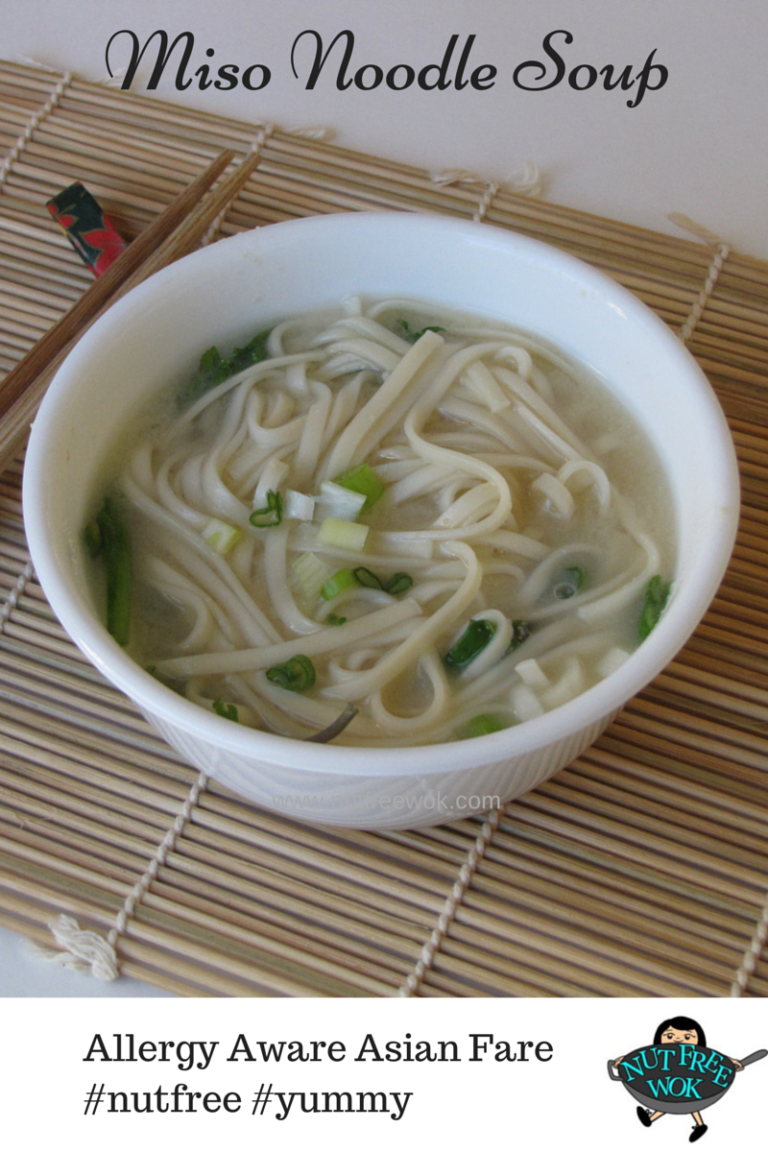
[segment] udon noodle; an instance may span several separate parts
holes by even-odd
[[[301,738],[312,737],[352,705],[358,713],[336,739],[357,746],[422,744],[482,735],[536,717],[570,700],[618,668],[653,625],[666,600],[672,555],[664,520],[665,491],[649,444],[605,390],[530,336],[409,301],[353,299],[335,314],[301,316],[281,322],[224,361],[215,349],[205,354],[198,374],[132,446],[109,500],[126,515],[131,543],[132,588],[129,651],[158,678],[225,719]]]

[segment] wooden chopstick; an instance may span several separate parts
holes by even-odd
[[[190,213],[204,194],[221,174],[234,157],[232,151],[223,151],[208,168],[180,193],[178,197],[131,243],[120,257],[48,331],[6,377],[0,390],[0,419],[4,416],[13,404],[49,365],[54,357],[75,337],[81,333],[87,324],[127,279],[135,273],[153,252],[179,225]]]
[[[235,158],[235,153],[227,150],[221,153],[214,162],[181,193],[164,212],[133,241],[122,255],[83,295],[8,374],[0,387],[0,473],[15,458],[27,435],[30,422],[54,374],[76,342],[99,316],[114,302],[147,277],[193,250],[243,187],[259,163],[258,151],[245,158],[207,197],[207,190]]]
[[[183,223],[140,267],[120,295],[150,275],[192,251],[200,242],[209,228],[237,196],[260,162],[261,157],[258,151],[244,158],[238,166],[218,187],[213,189],[209,196],[195,207]]]

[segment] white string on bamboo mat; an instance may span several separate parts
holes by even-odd
[[[673,213],[668,216],[670,221],[709,245],[714,246],[716,250],[706,276],[705,283],[693,304],[690,312],[680,331],[679,336],[683,343],[688,343],[701,318],[714,289],[725,262],[730,253],[730,246],[717,235],[683,214]]]
[[[746,950],[740,967],[731,986],[730,997],[740,997],[744,995],[748,987],[750,979],[757,967],[768,939],[768,897],[767,895],[752,939]]]
[[[327,143],[332,141],[336,135],[335,130],[327,126],[315,125],[308,126],[286,130],[286,134],[298,138]]]
[[[116,949],[119,938],[125,933],[130,919],[148,891],[160,868],[174,848],[192,814],[201,794],[207,788],[208,778],[202,771],[191,789],[180,811],[164,837],[144,874],[132,888],[118,913],[113,926],[105,938],[96,932],[82,929],[74,918],[61,914],[48,924],[60,951],[32,946],[34,954],[47,961],[80,971],[90,971],[95,978],[105,982],[114,981],[121,973]]]
[[[414,968],[398,991],[400,997],[412,997],[416,995],[425,977],[433,965],[436,956],[448,932],[476,871],[499,825],[502,809],[494,807],[485,820],[478,835],[469,851],[442,909],[434,929],[422,949],[419,959]]]
[[[4,632],[5,626],[16,606],[20,597],[23,593],[33,573],[32,561],[28,561],[23,567],[0,612],[0,635]]]
[[[320,126],[308,126],[303,128],[289,129],[284,134],[299,138],[317,141],[328,141],[334,134],[331,129]],[[257,135],[248,152],[237,163],[242,163],[245,159],[260,153],[267,140],[278,130],[276,125],[272,123],[267,123],[259,128]],[[231,201],[218,215],[209,227],[201,242],[202,246],[210,244],[215,238],[232,206]]]
[[[255,155],[259,155],[266,142],[276,129],[274,124],[269,123],[260,127],[250,148],[246,154],[238,159],[238,166],[246,160]],[[231,200],[215,218],[202,238],[201,245],[206,246],[212,242],[222,225],[232,205]],[[223,173],[221,179],[225,178]]]
[[[519,178],[513,178],[505,184],[485,179],[472,172],[461,169],[448,169],[429,174],[431,182],[439,186],[449,186],[458,182],[480,185],[483,189],[477,208],[473,216],[475,223],[483,221],[496,195],[502,188],[510,190],[516,194],[533,198],[541,195],[543,183],[537,166],[526,160]]]
[[[73,77],[72,72],[66,72],[55,86],[47,100],[40,109],[31,116],[25,128],[14,144],[0,167],[0,189],[7,180],[13,166],[31,139],[34,132],[58,104],[63,94]],[[30,65],[49,71],[47,67],[36,62],[28,61]]]

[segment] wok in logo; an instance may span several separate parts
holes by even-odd
[[[652,1045],[635,1049],[627,1055],[608,1062],[608,1071],[611,1078],[622,1082],[633,1097],[639,1102],[636,1111],[640,1123],[647,1128],[666,1114],[691,1114],[695,1124],[688,1139],[693,1143],[707,1133],[708,1127],[700,1113],[722,1098],[739,1072],[748,1065],[768,1055],[768,1050],[759,1050],[739,1061],[707,1046],[703,1028],[696,1021],[682,1016],[663,1021],[656,1031]]]

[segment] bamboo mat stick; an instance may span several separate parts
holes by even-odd
[[[69,829],[58,832],[50,822],[27,820],[23,826],[18,826],[10,809],[3,808],[0,812],[0,817],[3,821],[3,831],[9,842],[7,849],[9,854],[14,855],[23,850],[40,852],[50,865],[57,859],[63,859],[86,870],[93,867],[98,861],[98,867],[113,879],[118,878],[131,885],[135,882],[136,876],[144,873],[146,860],[146,844],[134,840],[129,848],[112,844],[99,845],[90,838],[76,833]]]
[[[226,957],[221,957],[218,967],[214,970],[204,965],[196,964],[177,952],[172,955],[158,951],[157,947],[148,946],[132,939],[122,938],[120,948],[121,970],[128,976],[132,975],[166,991],[183,996],[238,997],[236,998],[274,996],[276,992],[262,981],[258,983],[260,974],[254,966],[246,978],[240,979],[226,972]]]
[[[652,817],[651,812],[655,806],[649,803],[644,811],[632,810],[625,798],[621,803],[590,794],[561,782],[546,798],[537,797],[536,806],[541,811],[563,812],[562,805],[578,804],[579,818],[585,825],[611,826],[628,842],[643,841],[661,851],[660,841],[653,838],[659,825]],[[711,843],[707,843],[707,834],[695,831],[688,827],[679,828],[672,820],[673,810],[662,804],[654,808],[669,823],[664,828],[664,849],[668,854],[679,845],[683,845],[683,853],[692,860],[708,858],[708,867],[721,870],[728,876],[737,878],[745,884],[764,890],[766,878],[761,866],[763,861],[759,853],[735,848],[730,837],[727,841],[716,834],[711,835]]]
[[[356,904],[352,901],[340,899],[329,902],[327,898],[321,901],[312,884],[272,883],[269,869],[252,870],[255,878],[247,882],[241,880],[235,887],[224,868],[198,863],[187,872],[180,871],[185,862],[182,856],[175,854],[168,869],[161,877],[169,892],[175,890],[178,898],[187,902],[198,899],[216,909],[218,915],[225,919],[234,914],[241,915],[258,906],[261,916],[285,925],[287,915],[294,914],[310,935],[321,930],[327,940],[333,939],[332,933],[338,933],[344,947],[360,947],[350,941],[361,937],[370,944],[374,944],[389,952],[402,954],[404,949],[411,955],[414,945],[421,942],[423,932],[402,923],[397,917],[375,916],[375,909],[371,909],[369,915],[358,918]]]
[[[467,943],[472,931],[458,925],[438,965],[430,970],[420,988],[420,995],[429,995],[439,991],[454,996],[483,994],[513,997],[565,996],[572,997],[589,995],[589,975],[556,955],[545,956],[526,947],[524,942],[505,940],[503,956],[493,951],[493,941],[488,942],[480,956],[474,943]],[[632,994],[629,985],[601,974],[601,987],[604,995],[627,996]]]
[[[614,908],[623,908],[640,919],[677,923],[682,932],[711,939],[726,946],[739,947],[753,924],[749,914],[737,915],[735,909],[702,908],[686,893],[667,889],[659,892],[656,899],[649,900],[647,884],[629,876],[613,877],[607,884],[604,870],[584,860],[568,858],[561,854],[555,858],[543,855],[539,858],[526,854],[522,845],[504,836],[494,854],[485,857],[467,900],[486,893],[506,902],[509,898],[510,889],[522,884],[531,891],[549,891],[578,902],[583,892],[600,904],[607,916],[612,917]]]
[[[189,892],[184,899],[179,899],[179,893],[160,882],[154,885],[143,901],[142,907],[147,910],[160,910],[194,928],[213,930],[230,940],[247,947],[257,937],[260,946],[281,955],[303,957],[304,949],[311,949],[312,959],[306,966],[322,968],[329,974],[337,974],[341,969],[364,988],[374,981],[389,986],[403,978],[410,966],[410,956],[401,957],[397,961],[391,954],[376,947],[374,941],[356,940],[346,934],[340,937],[317,924],[306,926],[303,935],[286,927],[278,918],[265,918],[262,908],[243,915],[228,907],[224,910],[214,902],[197,899]]]
[[[662,771],[663,758],[659,758],[659,768],[654,771],[651,761],[638,772],[629,759],[611,753],[609,749],[599,749],[583,763],[571,766],[567,779],[576,792],[584,793],[584,807],[590,804],[589,795],[612,799],[636,811],[642,809],[643,801],[648,800],[648,808],[661,813],[661,818],[673,824],[697,827],[712,836],[713,844],[726,846],[718,853],[713,848],[713,854],[729,854],[728,845],[735,840],[740,842],[739,830],[742,825],[758,857],[765,837],[765,826],[761,828],[759,820],[743,815],[755,809],[744,796],[737,794],[721,804],[726,813],[719,827],[708,828],[712,810],[719,796],[711,781],[695,773],[674,773]],[[618,765],[623,765],[625,778],[620,789],[616,786]],[[692,798],[701,795],[700,801]]]
[[[323,906],[338,900],[348,901],[355,906],[355,917],[367,922],[371,916],[398,919],[405,934],[429,932],[435,910],[434,903],[423,900],[415,906],[406,904],[365,882],[364,872],[353,874],[348,878],[337,876],[327,862],[325,869],[314,863],[296,863],[289,858],[277,860],[270,854],[266,845],[250,856],[245,856],[223,836],[216,839],[205,837],[195,844],[186,836],[177,853],[176,868],[194,873],[195,869],[210,863],[228,871],[237,880],[252,881],[278,892],[310,889]]]
[[[211,923],[181,923],[177,917],[141,907],[137,917],[131,921],[128,936],[146,943],[154,942],[165,948],[213,966],[224,960],[228,972],[245,978],[252,977],[255,964],[267,973],[271,986],[291,996],[324,995],[386,995],[390,987],[379,980],[367,979],[362,974],[341,972],[333,965],[297,948],[287,949],[254,932],[242,941],[217,932]]]
[[[681,758],[681,741],[670,738],[670,734],[663,731],[659,733],[645,733],[643,743],[643,763],[660,768],[674,778],[684,778],[701,783],[703,788],[710,787],[716,793],[723,790],[723,776],[726,766],[718,756],[706,751],[697,752],[696,761],[688,762]],[[764,772],[739,763],[727,766],[727,795],[740,797],[760,812],[765,808]],[[625,727],[618,719],[607,733],[601,739],[601,747],[613,752],[624,759],[636,755],[635,729]]]
[[[158,188],[182,187],[190,183],[199,172],[200,164],[208,159],[205,148],[190,146],[179,140],[157,140],[146,134],[117,129],[105,123],[96,134],[92,120],[86,126],[74,118],[59,114],[54,118],[47,118],[39,127],[25,149],[25,156],[45,158],[50,167],[82,160],[105,173],[112,172],[109,160],[129,183],[134,181],[147,185],[155,183]],[[135,171],[137,165],[142,165],[142,171]]]
[[[287,862],[276,863],[264,851],[250,860],[237,859],[234,863],[225,843],[217,852],[208,844],[204,852],[189,853],[186,841],[173,856],[173,883],[194,885],[202,878],[219,887],[229,889],[275,908],[304,907],[303,919],[314,918],[329,923],[342,914],[350,932],[375,927],[403,940],[420,941],[432,923],[432,909],[417,910],[410,915],[402,915],[399,904],[382,893],[368,892],[361,882],[339,880],[335,888],[332,876],[323,876],[320,870]]]
[[[711,806],[694,802],[680,796],[670,798],[663,789],[654,790],[646,777],[643,788],[638,791],[618,786],[613,773],[602,771],[590,764],[589,772],[571,772],[558,783],[571,796],[578,792],[580,807],[609,814],[623,812],[627,823],[634,827],[654,829],[662,820],[668,823],[667,834],[670,839],[685,838],[686,844],[704,846],[707,838],[711,838],[714,852],[759,868],[765,837],[765,825],[755,820],[750,830],[750,822],[726,814],[717,822],[711,818]],[[731,847],[731,832],[738,829],[738,850]]]
[[[579,947],[557,936],[537,934],[523,922],[516,925],[513,936],[514,946],[519,949],[520,965],[525,965],[534,977],[538,967],[545,965],[548,971],[562,972],[581,984],[585,994],[598,975],[602,987],[611,988],[610,995],[638,994],[650,996],[680,995],[686,987],[695,995],[717,995],[723,992],[723,981],[681,972],[657,959],[644,958],[646,967],[641,966],[637,959],[602,941],[603,951],[595,955],[591,969],[586,964],[584,953]],[[475,981],[484,967],[490,968],[491,955],[478,949],[477,942],[487,936],[492,926],[480,918],[474,935],[466,934],[473,943],[471,964],[463,963],[457,958],[458,949],[454,938],[447,942],[440,956],[440,970],[449,973],[462,972]],[[505,954],[510,950],[510,941],[505,943]]]
[[[696,735],[696,726],[693,722],[686,726],[678,722],[673,712],[671,720],[669,713],[666,720],[652,716],[643,716],[637,719],[628,708],[615,722],[619,730],[633,743],[640,741],[649,747],[655,746],[656,741],[665,741],[667,747],[678,745],[678,755],[682,755],[680,749],[687,751],[692,734]],[[710,763],[718,763],[721,770],[726,770],[736,779],[740,778],[754,782],[760,779],[760,773],[765,773],[766,757],[746,751],[725,740],[701,735],[696,742],[696,755],[709,758]]]
[[[260,833],[258,837],[259,848],[277,856],[285,868],[284,856],[289,852],[292,859],[297,859],[309,868],[326,869],[341,882],[345,881],[368,888],[373,898],[390,898],[421,909],[428,908],[436,915],[440,909],[445,894],[445,882],[432,881],[425,893],[425,877],[393,862],[379,861],[370,856],[343,854],[337,851],[328,851],[328,845],[323,845],[325,852],[320,850],[308,835],[308,845],[287,845],[277,835],[269,836]],[[204,805],[196,809],[194,824],[188,831],[187,840],[195,839],[200,827],[208,823]],[[255,833],[250,829],[240,828],[240,835],[252,839]]]
[[[79,781],[92,781],[105,790],[155,803],[166,811],[172,811],[175,804],[184,799],[187,789],[163,779],[156,771],[154,749],[138,746],[132,741],[122,748],[116,747],[118,732],[109,739],[96,736],[93,731],[83,732],[90,727],[86,722],[75,727],[53,721],[47,715],[45,726],[47,730],[45,735],[29,742],[54,755],[62,756],[58,770],[62,771],[65,757],[72,764],[71,773]],[[7,719],[2,728],[5,737],[18,737],[18,747],[29,747],[25,738],[30,726],[23,723],[24,711],[7,702],[4,709]]]
[[[711,884],[707,874],[690,878],[651,862],[619,856],[599,840],[572,836],[572,829],[566,824],[549,827],[515,820],[513,833],[506,831],[498,836],[498,851],[491,859],[501,867],[517,867],[516,859],[527,854],[527,859],[540,858],[558,873],[565,872],[579,879],[587,872],[598,870],[603,887],[621,894],[627,888],[631,894],[633,885],[638,885],[642,898],[651,909],[670,908],[681,899],[694,910],[691,915],[706,922],[712,917],[732,916],[743,918],[745,937],[750,933],[747,925],[754,923],[755,901],[722,892]]]
[[[718,966],[725,974],[736,967],[743,952],[747,924],[741,925],[741,933],[726,939],[716,939],[716,933],[708,933],[703,923],[698,926],[697,950],[692,954],[687,945],[688,934],[693,930],[689,919],[683,915],[680,921],[672,916],[649,918],[644,911],[614,904],[607,906],[599,895],[596,899],[586,894],[575,904],[563,903],[563,891],[554,885],[538,884],[515,890],[514,901],[506,901],[501,916],[499,910],[502,905],[500,898],[509,885],[509,877],[504,882],[473,888],[463,903],[457,919],[460,924],[480,923],[480,916],[493,933],[504,939],[514,938],[518,918],[534,929],[540,916],[562,925],[561,932],[590,937],[597,949],[602,936],[637,955],[661,956],[676,968],[689,968],[709,977]]]
[[[622,822],[599,821],[589,814],[550,800],[540,804],[538,794],[527,794],[524,803],[517,802],[514,813],[515,821],[538,829],[567,831],[568,838],[578,841],[590,843],[629,861],[670,873],[683,881],[695,882],[703,869],[712,869],[712,863],[709,857],[693,849],[681,858],[673,853],[662,836],[630,831]],[[726,898],[737,899],[750,895],[754,897],[755,906],[759,907],[761,902],[755,874],[747,870],[720,865],[720,874],[713,873],[708,880],[710,888]]]
[[[669,967],[666,974],[670,976],[687,968],[699,978],[710,978],[718,968],[727,975],[737,964],[743,951],[743,941],[736,941],[727,946],[717,944],[709,937],[701,941],[696,952],[692,954],[674,923],[652,922],[628,915],[616,907],[609,909],[610,918],[606,918],[599,901],[580,900],[577,907],[564,905],[556,899],[548,901],[546,891],[516,892],[513,903],[504,908],[504,918],[499,917],[499,902],[473,894],[464,902],[456,918],[460,925],[477,928],[504,941],[517,940],[520,922],[532,930],[543,930],[545,918],[558,923],[561,940],[589,937],[602,956],[620,959],[628,952],[635,957],[645,956],[649,967],[655,970],[660,960]]]

